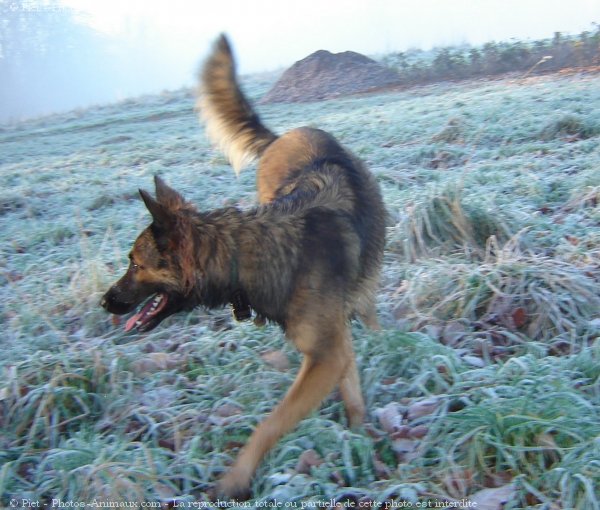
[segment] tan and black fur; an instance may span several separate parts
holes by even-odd
[[[140,192],[153,221],[137,238],[130,255],[130,265],[125,275],[106,293],[101,304],[112,313],[126,314],[148,298],[143,308],[128,321],[128,329],[149,330],[171,314],[197,306],[220,307],[241,295],[258,314],[279,324],[304,357],[297,378],[280,404],[256,429],[227,474],[219,481],[218,496],[236,498],[247,496],[253,474],[265,453],[339,385],[351,427],[361,424],[365,411],[353,352],[349,320],[356,314],[372,326],[377,326],[373,308],[384,248],[386,215],[378,185],[360,161],[339,145],[331,135],[316,129],[300,128],[278,137],[263,126],[237,85],[232,54],[226,39],[221,36],[203,70],[200,105],[209,130],[238,170],[244,161],[259,157],[257,181],[261,206],[247,211],[231,208],[199,212],[159,178],[155,178],[156,198],[144,191]]]

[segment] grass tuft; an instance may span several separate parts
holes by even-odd
[[[600,292],[595,278],[581,271],[578,267],[556,259],[521,252],[512,241],[501,247],[489,242],[487,255],[481,263],[474,262],[470,263],[438,260],[422,266],[408,277],[405,283],[406,289],[402,298],[406,308],[412,310],[413,316],[427,322],[431,316],[445,321],[457,319],[467,319],[479,327],[502,325],[531,339],[549,341],[563,335],[567,340],[584,338],[593,332],[588,327],[600,308]]]
[[[568,137],[572,139],[586,139],[591,138],[600,134],[600,125],[587,118],[578,115],[568,114],[563,115],[550,121],[540,130],[539,135],[540,139],[546,141],[552,140],[557,138]]]
[[[435,257],[460,251],[470,257],[479,257],[483,256],[487,241],[492,236],[505,240],[509,234],[509,229],[492,206],[487,206],[480,202],[474,203],[466,201],[463,187],[452,183],[440,188],[435,188],[417,198],[408,204],[398,223],[394,228],[390,237],[392,247],[398,250],[408,261],[413,262],[424,257]]]
[[[464,141],[465,131],[464,123],[462,119],[455,117],[451,117],[448,121],[445,127],[431,138],[433,142],[441,142],[450,144]]]
[[[559,499],[566,508],[596,508],[599,503],[598,495],[593,490],[600,466],[596,460],[600,445],[594,436],[597,429],[598,409],[573,391],[573,384],[588,386],[595,381],[587,377],[581,366],[587,364],[586,355],[570,358],[549,358],[542,360],[530,356],[509,360],[505,365],[486,369],[489,373],[485,376],[480,372],[466,372],[461,382],[455,389],[463,388],[463,400],[469,403],[462,409],[447,414],[434,435],[428,435],[431,459],[439,463],[440,473],[474,472],[476,477],[467,484],[487,484],[486,480],[496,479],[501,480],[514,479],[520,487],[519,496],[522,504],[529,506],[533,502],[546,505]],[[495,382],[493,387],[479,385],[480,377],[491,377]],[[600,351],[596,348],[593,355],[597,363]],[[467,494],[459,490],[454,497],[463,497]]]

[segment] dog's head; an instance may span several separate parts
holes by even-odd
[[[166,185],[159,177],[155,177],[156,200],[145,190],[140,190],[140,194],[153,219],[152,224],[138,236],[129,255],[129,266],[125,274],[106,292],[101,301],[101,306],[111,313],[120,315],[129,313],[141,305],[139,309],[126,323],[125,330],[129,331],[134,328],[141,332],[146,332],[156,327],[162,320],[179,311],[193,308],[195,304],[192,291],[195,284],[196,274],[194,259],[194,241],[192,237],[191,217],[194,210],[177,192]]]

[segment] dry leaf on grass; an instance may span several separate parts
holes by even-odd
[[[287,356],[283,351],[279,350],[275,350],[271,351],[268,351],[262,354],[261,355],[261,359],[268,365],[280,371],[285,371],[289,369],[290,365],[289,360]]]
[[[473,471],[466,469],[453,469],[443,478],[443,482],[449,494],[455,498],[462,498],[470,491],[473,486],[474,481],[473,478]]]
[[[457,345],[462,338],[467,334],[467,330],[466,325],[459,321],[449,321],[445,326],[442,333],[440,338],[443,344],[453,347]]]
[[[330,476],[330,480],[336,484],[341,487],[346,486],[347,484],[344,477],[340,471],[336,470],[332,472]]]
[[[181,364],[182,360],[180,356],[170,353],[155,352],[157,353],[150,353],[143,356],[139,359],[132,362],[131,366],[134,372],[144,373],[148,373],[175,368]]]
[[[408,434],[411,439],[420,439],[426,436],[429,430],[428,426],[422,425],[417,425],[417,426],[409,428]]]
[[[403,463],[412,461],[419,456],[417,449],[420,443],[420,441],[414,439],[404,438],[400,438],[392,441],[392,448],[396,454],[398,461]]]
[[[477,368],[482,368],[486,366],[486,362],[481,358],[476,356],[469,355],[465,355],[460,358],[468,364]]]
[[[301,454],[296,465],[295,470],[297,473],[304,474],[310,474],[312,468],[321,465],[324,461],[317,452],[313,449],[308,449]]]
[[[497,488],[505,485],[510,483],[513,477],[511,473],[507,471],[497,471],[499,472],[491,473],[487,474],[484,478],[484,486],[490,488]]]
[[[401,406],[398,403],[392,402],[381,408],[376,409],[374,413],[385,432],[389,434],[397,433],[401,428],[403,419]]]
[[[515,488],[512,483],[496,488],[490,488],[481,490],[469,497],[469,500],[473,506],[479,510],[503,510],[505,504],[515,497]]]
[[[439,406],[439,400],[435,398],[429,398],[423,400],[417,401],[411,404],[408,409],[407,418],[411,421],[421,417],[433,414]]]
[[[392,471],[389,466],[379,459],[374,457],[373,462],[373,466],[377,479],[382,480],[386,480],[392,477]]]
[[[524,308],[520,307],[515,309],[512,313],[512,320],[515,328],[519,329],[526,325],[528,318],[527,314]]]
[[[225,403],[214,409],[208,419],[211,424],[221,426],[227,424],[235,420],[238,416],[242,414],[242,409],[236,405],[228,403]]]

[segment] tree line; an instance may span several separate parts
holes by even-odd
[[[552,38],[527,42],[516,40],[505,42],[490,42],[476,48],[466,45],[439,48],[429,51],[415,49],[390,54],[383,59],[385,64],[397,70],[403,83],[413,85],[446,80],[458,80],[497,75],[513,72],[528,73],[537,73],[554,72],[567,68],[600,66],[600,24],[594,24],[594,29],[572,36],[556,32]]]

